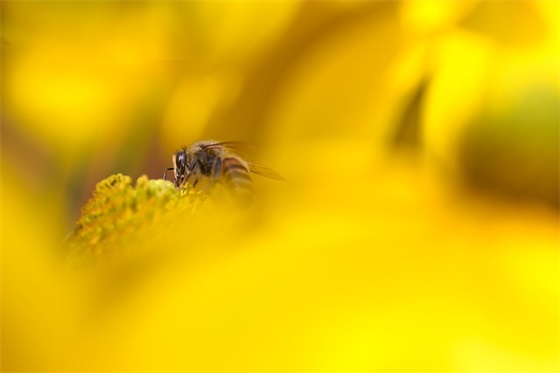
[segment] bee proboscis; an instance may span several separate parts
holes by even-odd
[[[220,142],[209,140],[203,140],[195,143],[188,147],[184,147],[175,152],[173,156],[173,167],[167,168],[164,172],[164,180],[168,171],[173,170],[175,176],[174,183],[177,188],[189,183],[194,189],[203,181],[207,182],[206,188],[210,188],[217,182],[222,182],[228,187],[237,203],[244,208],[252,204],[254,191],[250,172],[276,180],[285,180],[282,176],[270,168],[250,162],[243,158],[255,148],[248,143],[234,141]]]

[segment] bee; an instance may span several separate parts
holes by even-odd
[[[175,152],[172,159],[174,165],[165,170],[163,178],[166,179],[167,171],[173,170],[175,176],[174,183],[177,188],[181,187],[188,183],[194,188],[201,189],[200,184],[207,184],[202,189],[207,190],[213,187],[215,183],[220,182],[226,185],[240,207],[247,207],[252,204],[254,191],[250,172],[276,180],[285,180],[280,174],[271,169],[248,161],[244,159],[253,149],[252,145],[242,142],[229,141],[225,142],[218,142],[210,140],[203,140],[195,143],[188,147],[184,147]]]

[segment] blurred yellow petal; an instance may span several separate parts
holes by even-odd
[[[60,256],[65,255],[56,249],[63,237],[56,237],[59,231],[58,220],[55,215],[43,216],[44,207],[30,199],[22,186],[17,184],[12,176],[3,167],[2,174],[2,232],[1,236],[2,256],[2,370],[10,371],[25,370],[43,370],[47,367],[66,367],[64,360],[64,351],[71,343],[72,328],[75,324],[74,313],[79,308],[71,286],[67,284],[68,279],[60,269]]]
[[[164,146],[170,153],[181,145],[191,144],[201,139],[213,115],[234,102],[242,88],[241,77],[234,72],[206,72],[184,78],[178,85],[170,98],[162,124],[162,135]]]
[[[238,2],[191,2],[184,5],[185,11],[193,17],[188,27],[196,27],[195,34],[194,47],[204,54],[208,54],[211,61],[226,59],[236,61],[260,57],[256,54],[267,49],[281,36],[295,16],[300,5],[299,1],[261,2],[242,1]]]
[[[405,31],[410,37],[422,37],[435,35],[439,32],[445,31],[455,26],[461,18],[468,14],[478,5],[479,1],[450,2],[442,1],[406,0],[401,2],[402,24]]]
[[[6,3],[2,17],[2,61],[6,71],[2,136],[2,369],[13,371],[148,371],[453,371],[558,371],[558,277],[558,206],[552,198],[557,176],[557,23],[556,6],[545,3],[352,2],[318,2],[236,3],[182,2]],[[207,136],[228,140],[252,140],[262,147],[252,161],[274,168],[288,179],[281,183],[254,175],[255,205],[241,212],[228,203],[226,186],[195,194],[159,179],[173,149]],[[66,243],[61,242],[75,211],[81,205],[83,211]],[[517,190],[529,192],[530,199],[506,198]],[[535,25],[527,35],[518,30]]]
[[[547,1],[504,1],[500,2],[492,1],[480,1],[462,21],[461,25],[472,31],[478,32],[492,38],[496,41],[512,46],[529,45],[537,43],[546,37],[548,25],[544,22],[543,15],[539,10],[538,3],[543,3]],[[499,18],[506,21],[499,22]]]
[[[462,132],[465,125],[481,109],[486,92],[486,82],[488,78],[490,60],[495,57],[495,52],[486,40],[468,33],[457,32],[440,41],[434,60],[437,61],[432,68],[434,72],[427,95],[423,117],[423,140],[428,156],[437,157],[438,163],[442,163],[450,170],[457,173],[456,159],[453,153],[456,149],[457,141]]]

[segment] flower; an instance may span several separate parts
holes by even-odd
[[[2,369],[10,371],[148,371],[272,371],[557,371],[558,362],[558,159],[557,122],[551,116],[557,109],[557,12],[550,2],[475,3],[401,2],[155,3],[9,3],[4,4],[2,57],[4,76],[2,136]],[[218,185],[209,194],[174,188],[171,182],[159,179],[174,149],[203,138],[255,141],[261,148],[252,160],[278,170],[288,181],[279,183],[254,176],[255,206],[241,211],[228,202],[228,189]]]

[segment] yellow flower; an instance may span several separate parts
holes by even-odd
[[[8,371],[434,371],[459,372],[503,371],[552,372],[558,369],[558,179],[557,66],[558,16],[552,2],[354,2],[225,2],[103,2],[97,3],[9,2],[3,5],[2,186],[2,369]],[[238,211],[221,184],[205,195],[160,179],[174,149],[203,138],[255,141],[261,148],[254,161],[278,170],[288,181],[278,183],[254,176],[255,206]]]

